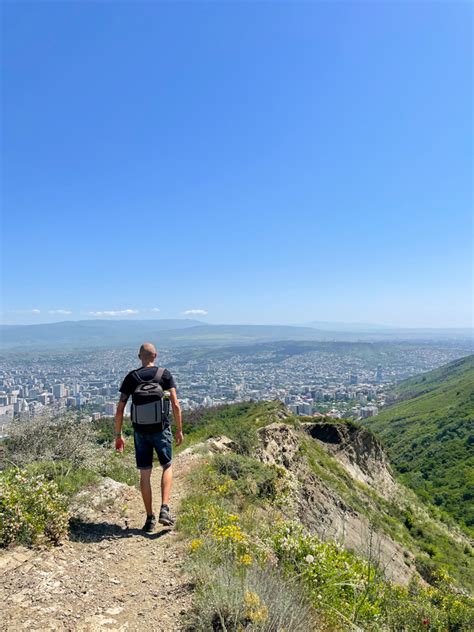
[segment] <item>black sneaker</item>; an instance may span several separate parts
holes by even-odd
[[[159,523],[166,526],[170,526],[174,524],[174,520],[171,516],[168,505],[162,505],[160,510],[159,519]]]
[[[156,518],[154,514],[150,515],[152,516],[147,516],[146,522],[145,523],[143,527],[143,530],[148,533],[152,532],[155,529],[156,525]]]

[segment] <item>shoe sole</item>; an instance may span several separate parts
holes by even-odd
[[[159,519],[159,523],[162,525],[167,526],[171,526],[175,523],[174,522],[173,520],[169,520],[165,518],[161,519]]]

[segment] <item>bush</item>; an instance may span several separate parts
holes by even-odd
[[[113,418],[102,418],[95,420],[90,423],[98,443],[103,444],[109,444],[113,442],[115,437],[114,433],[115,431]],[[133,436],[133,429],[132,424],[128,419],[124,419],[122,427],[122,432],[125,437]]]
[[[98,473],[87,468],[82,468],[73,469],[70,462],[66,461],[41,461],[29,464],[21,470],[27,477],[36,476],[43,476],[45,480],[54,482],[61,494],[65,496],[68,500],[75,494],[83,488],[96,482],[99,478]]]
[[[299,632],[324,629],[297,584],[287,582],[276,569],[266,566],[262,568],[255,565],[243,570],[237,567],[232,559],[223,560],[218,566],[213,565],[207,557],[200,555],[195,558],[190,569],[198,588],[189,623],[191,629],[197,632],[208,632],[212,630],[226,632],[236,632],[244,629],[265,632],[284,630]]]
[[[271,501],[277,500],[278,495],[284,493],[284,482],[287,478],[283,469],[273,465],[266,465],[254,459],[240,455],[231,453],[223,455],[216,455],[213,461],[213,466],[217,472],[224,475],[237,482],[236,489],[243,494],[251,498],[265,499]]]
[[[14,421],[9,427],[9,433],[4,445],[4,451],[0,465],[0,469],[5,469],[12,465],[19,467],[40,461],[67,461],[73,469],[90,466],[96,462],[98,446],[94,432],[90,423],[84,420],[78,420],[72,413],[60,416],[44,416],[36,418]]]
[[[65,499],[60,493],[54,481],[47,481],[43,475],[31,475],[26,472],[21,472],[17,469],[12,469],[0,474],[0,546],[5,547],[15,542],[25,545],[29,545],[44,541],[56,543],[67,533],[68,523],[68,516]]]

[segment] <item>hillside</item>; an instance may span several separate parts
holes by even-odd
[[[428,577],[431,568],[446,568],[465,588],[474,589],[474,561],[468,541],[455,529],[436,520],[411,491],[394,480],[388,459],[380,442],[368,431],[351,423],[327,421],[315,423],[312,418],[295,417],[289,414],[285,406],[277,401],[225,406],[197,411],[188,415],[185,446],[220,434],[232,438],[243,452],[257,457],[264,462],[272,462],[282,466],[297,480],[301,494],[297,499],[298,515],[302,522],[325,539],[341,539],[351,548],[366,554],[368,533],[373,531],[389,575],[404,583],[415,573]]]
[[[8,436],[0,479],[0,547],[1,601],[5,606],[4,629],[131,630],[145,629],[160,632],[244,632],[366,630],[415,631],[426,629],[460,632],[474,629],[474,607],[466,592],[474,588],[474,557],[470,543],[461,531],[434,518],[414,493],[395,480],[382,444],[369,430],[349,422],[293,417],[280,401],[250,402],[194,411],[185,415],[185,442],[175,455],[175,483],[170,504],[178,516],[177,529],[162,528],[151,534],[142,533],[143,508],[138,489],[129,424],[125,424],[126,453],[113,453],[111,420],[99,420],[92,425],[67,418],[24,424]],[[158,467],[153,473],[155,490],[159,485]],[[19,541],[30,549],[14,547]]]
[[[375,431],[387,447],[393,464],[401,474],[404,482],[415,490],[422,498],[437,505],[447,511],[472,532],[474,525],[474,492],[473,487],[474,457],[473,453],[474,433],[474,354],[419,376],[402,382],[393,391],[395,402],[376,417],[366,420],[366,426]]]

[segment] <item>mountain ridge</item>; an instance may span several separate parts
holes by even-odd
[[[4,349],[27,345],[37,348],[55,345],[72,346],[103,346],[114,344],[122,346],[139,344],[145,339],[151,339],[160,344],[180,346],[193,343],[204,345],[288,340],[370,342],[398,340],[417,341],[443,340],[464,341],[472,341],[472,331],[464,329],[434,330],[405,330],[377,329],[373,332],[367,331],[322,330],[310,326],[292,325],[263,325],[213,324],[191,319],[162,319],[142,320],[90,319],[85,320],[23,325],[0,325],[0,346]]]

